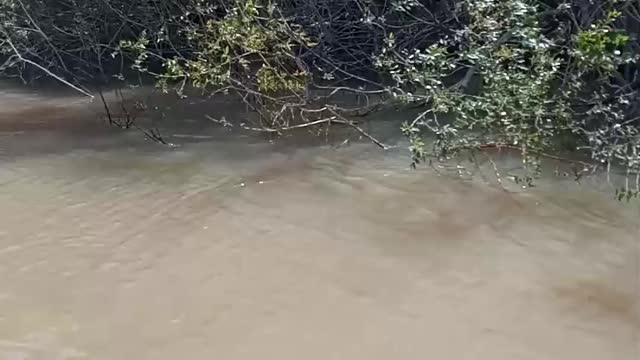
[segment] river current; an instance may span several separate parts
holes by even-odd
[[[391,129],[377,133],[399,147],[385,151],[349,133],[335,132],[332,139],[301,134],[278,138],[239,132],[202,120],[203,111],[219,117],[241,112],[243,107],[219,102],[204,109],[186,100],[175,104],[161,130],[172,146],[160,146],[139,133],[106,126],[100,118],[101,104],[72,96],[56,96],[4,89],[0,94],[0,360],[43,360],[308,359],[332,359],[623,360],[640,359],[640,209],[636,203],[618,203],[599,179],[580,185],[568,178],[545,178],[533,189],[504,191],[496,184],[491,167],[481,163],[477,175],[459,178],[445,167],[411,169],[402,139]]]

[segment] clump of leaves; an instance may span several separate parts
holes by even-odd
[[[615,195],[617,200],[620,201],[626,200],[628,202],[632,200],[630,199],[635,199],[640,198],[640,190],[633,190],[627,187],[616,188]]]
[[[622,30],[615,29],[613,25],[614,21],[622,15],[620,11],[613,10],[607,13],[606,18],[598,21],[588,29],[579,32],[576,37],[574,54],[580,65],[584,69],[603,71],[610,74],[621,64],[622,56],[625,47],[631,38]]]
[[[577,150],[589,148],[595,161],[616,162],[635,170],[640,164],[638,143],[640,126],[623,105],[632,102],[627,96],[610,97],[613,93],[609,76],[622,64],[636,60],[624,53],[630,37],[612,26],[620,13],[613,10],[589,29],[579,32],[569,41],[554,38],[543,30],[539,2],[530,0],[477,1],[465,0],[459,9],[461,27],[431,46],[420,49],[400,47],[391,34],[377,61],[377,66],[391,75],[394,84],[390,89],[402,102],[423,104],[427,109],[411,121],[404,124],[402,129],[409,139],[414,164],[422,162],[429,156],[447,158],[460,151],[495,146],[517,149],[522,156],[523,174],[515,178],[528,187],[540,172],[540,156],[556,151],[559,139],[572,138]],[[426,149],[425,135],[435,137],[431,149]]]
[[[620,86],[610,80],[617,78],[618,69],[637,63],[638,59],[630,47],[630,37],[622,31],[615,28],[614,24],[621,14],[618,10],[610,10],[604,19],[598,21],[588,29],[579,32],[575,37],[575,47],[572,52],[577,64],[575,72],[570,75],[570,83],[574,85],[571,90],[576,97],[588,100],[578,102],[583,113],[577,113],[572,122],[572,131],[587,141],[578,148],[588,150],[592,158],[598,162],[608,164],[609,169],[613,163],[627,169],[627,180],[625,186],[615,192],[618,199],[637,197],[639,187],[636,174],[635,189],[630,186],[628,178],[640,171],[640,119],[637,112],[638,92],[630,86]]]
[[[410,134],[415,162],[423,161],[426,151],[420,147],[425,143],[416,141],[425,128],[436,134],[434,153],[444,157],[457,151],[490,143],[519,147],[523,156],[523,164],[528,168],[537,169],[537,153],[551,146],[551,139],[558,133],[566,130],[566,101],[551,90],[561,71],[560,61],[551,54],[552,42],[543,35],[536,18],[537,10],[533,2],[516,0],[504,1],[463,1],[469,23],[451,36],[424,50],[410,49],[394,49],[393,38],[389,40],[378,64],[392,73],[397,87],[419,89],[418,98],[430,108],[412,122],[405,125],[405,133]],[[482,82],[480,91],[469,91],[473,80]],[[445,113],[449,121],[437,121]]]
[[[164,73],[156,74],[159,86],[166,90],[173,84],[177,84],[179,93],[188,84],[207,91],[233,90],[241,93],[259,96],[280,93],[299,94],[305,90],[309,74],[304,67],[300,66],[296,53],[299,49],[313,46],[312,41],[300,27],[282,15],[275,2],[268,0],[235,0],[228,3],[222,8],[217,5],[197,5],[199,21],[193,21],[191,17],[182,17],[184,21],[182,28],[190,48],[187,54],[183,51],[171,57],[162,58]],[[135,42],[121,42],[122,48],[137,54],[142,63],[149,58],[148,42],[139,40]],[[225,15],[219,16],[220,11]]]

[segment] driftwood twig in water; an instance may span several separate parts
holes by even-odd
[[[318,120],[301,124],[283,127],[278,128],[260,127],[262,128],[250,127],[241,125],[242,128],[248,130],[265,132],[274,133],[280,133],[284,131],[289,131],[291,130],[305,128],[328,123],[337,122],[341,122],[334,116],[332,117]]]
[[[392,147],[385,144],[371,135],[351,121],[344,119],[340,119],[338,114],[334,112],[334,116],[301,124],[277,128],[261,127],[252,127],[241,125],[242,128],[247,130],[272,133],[279,133],[292,130],[306,128],[323,124],[329,124],[334,123],[347,125],[353,128],[364,137],[368,139],[376,145],[385,150],[391,149]],[[214,120],[213,118],[207,116],[207,118]]]

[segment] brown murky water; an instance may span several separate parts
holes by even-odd
[[[479,175],[472,181],[454,180],[430,170],[408,171],[406,155],[400,151],[382,152],[369,144],[355,143],[348,146],[291,146],[192,125],[170,132],[181,147],[164,148],[146,141],[137,133],[117,131],[92,122],[94,107],[0,92],[0,359],[172,360],[177,359],[442,359],[621,360],[640,359],[639,207],[614,202],[611,194],[557,180],[543,181],[539,188],[522,193],[508,193],[488,185]]]

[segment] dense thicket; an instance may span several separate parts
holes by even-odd
[[[153,75],[161,88],[180,91],[189,85],[211,92],[231,92],[240,96],[258,114],[261,128],[275,131],[299,124],[339,122],[358,128],[349,116],[366,113],[389,104],[424,108],[423,113],[401,125],[412,143],[411,149],[416,163],[429,157],[446,158],[461,151],[495,146],[517,148],[523,155],[526,182],[537,176],[540,154],[560,151],[559,143],[590,155],[596,164],[618,164],[628,171],[632,183],[625,186],[625,194],[637,194],[640,165],[640,73],[638,63],[640,24],[640,0],[631,0],[148,0],[0,0],[0,71],[7,76],[16,75],[30,78],[45,75],[78,87],[89,81],[104,81],[131,68]],[[338,106],[337,97],[348,93],[377,100],[352,107]],[[424,142],[425,133],[435,137],[435,142]]]

